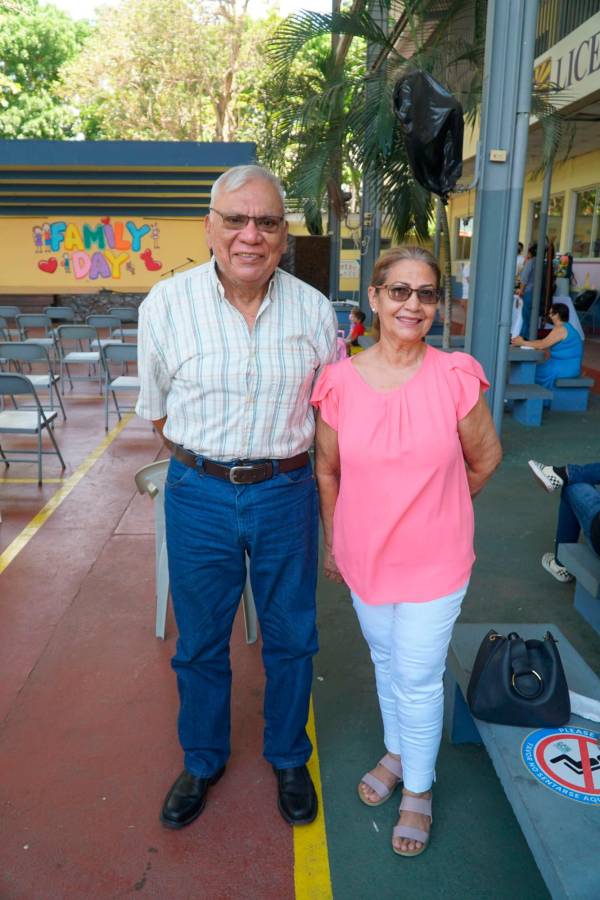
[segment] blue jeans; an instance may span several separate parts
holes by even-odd
[[[306,732],[312,676],[312,657],[318,650],[315,603],[318,545],[318,509],[316,485],[310,464],[254,485],[237,485],[206,474],[172,459],[168,469],[165,497],[166,529],[171,590],[179,637],[172,664],[176,673],[180,700],[178,731],[186,769],[197,777],[208,777],[227,762],[230,752],[230,711],[231,673],[229,647],[232,626],[246,578],[245,553],[249,556],[250,578],[262,634],[266,684],[264,702],[264,755],[277,769],[304,765],[313,750]]]
[[[568,479],[568,484],[562,488],[557,527],[555,556],[560,565],[557,553],[559,543],[577,543],[581,529],[587,542],[591,546],[590,534],[593,520],[600,514],[600,493],[595,486],[600,484],[600,462],[580,466],[569,463],[567,467]]]
[[[522,326],[520,334],[525,340],[529,340],[529,334],[531,318],[532,308],[533,289],[524,291],[522,299],[523,299],[522,317],[523,316]]]

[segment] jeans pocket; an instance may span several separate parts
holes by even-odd
[[[166,485],[170,490],[175,489],[181,486],[190,478],[197,474],[197,470],[182,463],[174,457],[172,457],[167,472],[166,481]]]
[[[315,481],[312,466],[309,461],[305,466],[286,472],[280,472],[278,476],[284,483],[291,484],[297,484],[309,481]]]

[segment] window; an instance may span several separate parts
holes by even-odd
[[[469,216],[456,219],[457,237],[455,258],[459,260],[466,260],[470,259],[471,253],[471,247],[473,227],[473,216]]]
[[[600,185],[587,190],[577,193],[572,251],[574,258],[600,257]]]
[[[548,212],[547,235],[558,251],[560,242],[563,216],[564,200],[563,195],[550,197]],[[539,238],[539,222],[541,205],[541,201],[536,201],[533,205],[533,219],[531,239],[531,243],[538,242]]]

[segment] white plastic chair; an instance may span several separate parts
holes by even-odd
[[[139,469],[134,476],[137,488],[140,494],[147,493],[154,501],[155,525],[155,560],[156,582],[156,622],[155,633],[157,638],[164,639],[167,607],[169,592],[169,579],[164,510],[164,498],[165,482],[169,459],[149,464]],[[257,624],[256,611],[248,573],[242,595],[242,601],[246,638],[248,645],[257,641]]]

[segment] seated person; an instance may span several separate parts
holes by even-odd
[[[565,378],[578,377],[581,373],[581,366],[583,354],[583,342],[579,333],[569,322],[569,310],[566,304],[556,303],[550,307],[549,318],[554,326],[548,335],[542,339],[534,340],[526,340],[519,336],[512,339],[511,343],[515,346],[522,346],[549,351],[549,358],[544,362],[539,364],[536,368],[535,382],[549,389],[553,388],[557,378]]]
[[[567,464],[563,466],[551,466],[529,459],[529,465],[535,477],[547,492],[552,492],[561,487],[561,497],[559,509],[554,553],[545,553],[542,558],[542,566],[560,582],[570,582],[574,578],[561,563],[558,557],[558,545],[562,543],[577,543],[581,530],[588,544],[594,552],[600,556],[600,492],[596,487],[600,482],[600,462],[583,465]]]
[[[365,334],[365,329],[364,322],[366,318],[365,314],[362,310],[358,309],[352,309],[349,315],[350,321],[352,325],[346,346],[348,354],[351,352],[351,347],[359,347],[360,345],[358,339],[361,336]]]

